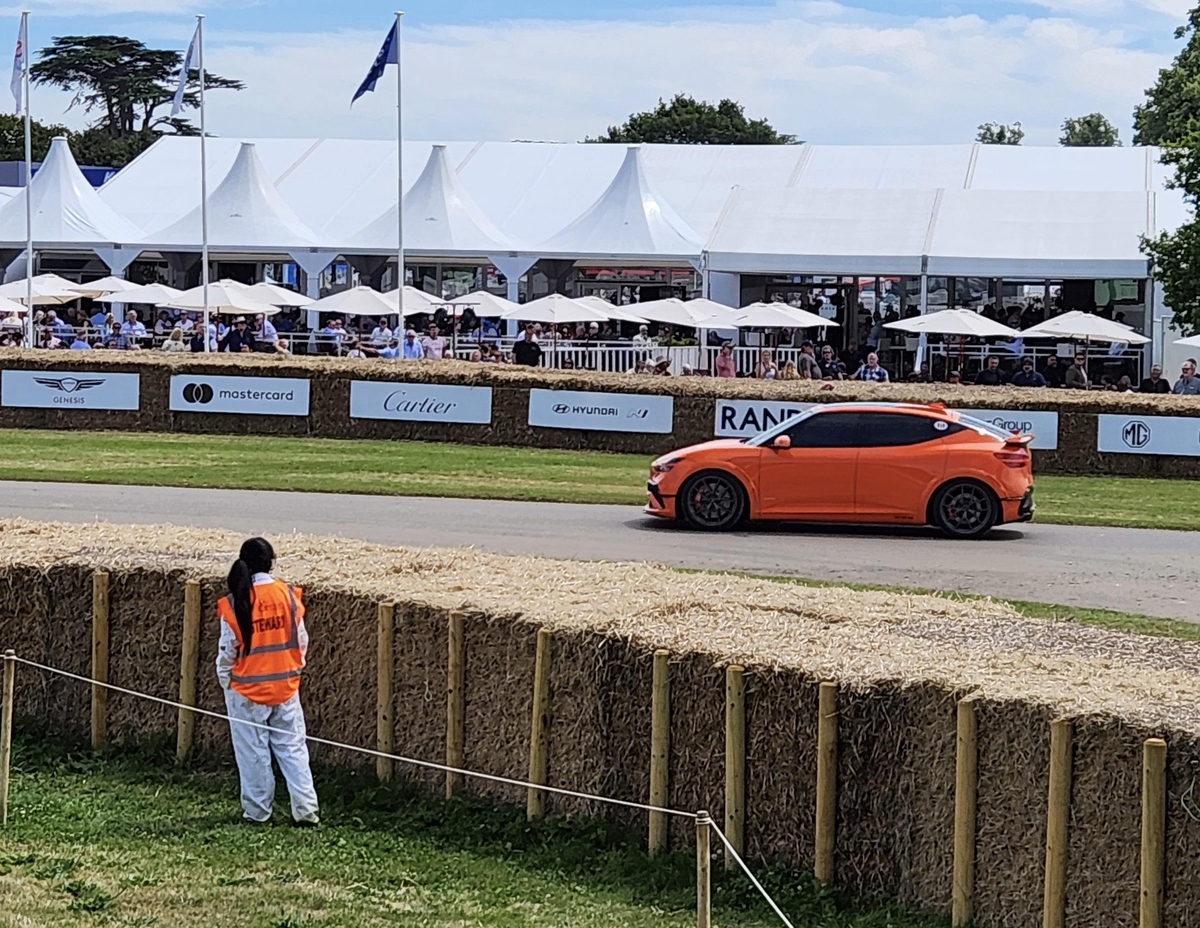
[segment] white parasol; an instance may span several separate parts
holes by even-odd
[[[156,283],[137,287],[121,292],[116,292],[94,298],[94,302],[110,303],[159,305],[168,302],[183,292],[163,284]]]
[[[1014,339],[1022,337],[1022,333],[969,309],[948,309],[884,324],[884,328],[916,334],[936,334],[982,338],[997,337]]]
[[[1025,338],[1064,338],[1107,343],[1142,344],[1149,343],[1151,339],[1137,332],[1132,328],[1090,313],[1078,311],[1070,311],[1025,330],[1020,334]]]
[[[813,313],[790,306],[784,303],[775,302],[771,303],[757,302],[736,311],[734,322],[738,327],[773,328],[802,328],[840,327],[838,323]]]

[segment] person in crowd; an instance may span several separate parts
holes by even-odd
[[[89,321],[90,324],[94,329],[98,329],[105,325],[108,320],[108,311],[103,304],[95,304],[96,311],[94,312]]]
[[[381,316],[371,333],[371,344],[376,347],[381,349],[387,346],[392,340],[393,334],[392,330],[388,327],[386,317]]]
[[[270,821],[276,785],[271,759],[278,765],[288,787],[293,820],[299,825],[319,824],[319,805],[310,768],[304,715],[298,696],[309,643],[302,591],[271,576],[276,554],[268,541],[257,537],[244,542],[226,580],[229,595],[218,600],[220,627],[216,672],[225,697],[233,747],[239,773],[244,819],[260,824]]]
[[[798,359],[797,364],[799,375],[802,379],[821,379],[822,375],[819,363],[816,357],[813,342],[806,339],[801,343],[801,353]]]
[[[394,360],[400,357],[403,350],[401,346],[400,340],[393,335],[385,346],[379,349],[378,353],[378,357],[389,360]]]
[[[486,362],[502,364],[507,363],[507,359],[499,346],[496,342],[490,342],[486,348],[484,358]]]
[[[948,375],[948,383],[954,385],[961,385],[962,381],[960,372],[956,370],[951,370]]]
[[[0,322],[0,331],[9,332],[15,332],[19,333],[23,331],[24,325],[21,315],[16,309],[12,309]]]
[[[135,311],[129,310],[126,314],[126,320],[120,327],[119,334],[118,347],[126,349],[133,349],[140,348],[140,339],[144,339],[148,335],[143,323],[139,320]]]
[[[239,316],[234,319],[234,326],[218,342],[218,352],[247,353],[254,351],[257,344],[254,334],[250,331],[245,317]]]
[[[423,349],[421,343],[417,340],[416,331],[412,329],[407,329],[405,333],[404,340],[401,347],[401,358],[404,360],[419,360],[424,357]]]
[[[669,357],[663,357],[656,360],[651,368],[650,373],[656,376],[663,376],[668,377],[672,376],[670,369],[670,361]]]
[[[468,359],[472,363],[480,363],[484,360],[482,352],[478,349],[474,349]]]
[[[823,380],[831,381],[844,379],[844,371],[831,345],[823,345],[821,352],[821,358],[819,362],[820,375]]]
[[[289,340],[278,338],[275,344],[275,353],[280,356],[291,356],[292,353]]]
[[[795,361],[789,359],[785,363],[782,369],[779,373],[778,380],[791,381],[802,379]]]
[[[1029,357],[1024,357],[1021,362],[1020,370],[1014,374],[1011,381],[1012,385],[1019,387],[1047,387],[1047,382],[1044,376],[1035,370],[1033,358]]]
[[[160,347],[162,351],[170,353],[184,352],[189,350],[189,343],[185,340],[181,326],[176,325],[171,331],[170,334]]]
[[[1068,368],[1064,376],[1064,387],[1071,389],[1091,390],[1091,383],[1086,367],[1087,359],[1085,353],[1076,353],[1073,366]]]
[[[161,309],[154,326],[154,334],[158,337],[166,337],[171,331],[173,326],[170,315],[166,309]]]
[[[424,360],[442,360],[445,352],[445,341],[439,334],[439,330],[437,324],[431,324],[428,330],[428,335],[421,342],[422,352]]]
[[[80,332],[76,331],[72,341],[70,342],[69,346],[70,350],[80,351],[92,349],[91,347]]]
[[[654,341],[649,335],[648,326],[643,324],[639,326],[638,334],[632,338],[632,344],[634,348],[643,349],[647,349],[654,346]]]
[[[1139,393],[1162,394],[1169,394],[1171,391],[1171,383],[1162,377],[1162,369],[1161,365],[1156,364],[1151,367],[1149,376],[1141,381],[1138,390]]]
[[[44,322],[58,339],[64,344],[68,345],[74,340],[75,332],[74,328],[67,320],[60,318],[54,310],[50,310],[46,316]]]
[[[731,342],[725,340],[722,344],[714,362],[714,376],[721,378],[736,378],[736,366],[733,355],[733,346]]]
[[[56,336],[50,328],[42,328],[38,330],[39,336],[38,347],[45,349],[58,349],[63,347],[62,341]]]
[[[773,359],[773,354],[770,348],[763,348],[760,352],[759,360],[755,367],[754,376],[756,379],[767,380],[775,380],[779,373],[778,368]]]
[[[1056,388],[1060,388],[1064,386],[1065,380],[1065,372],[1058,362],[1057,355],[1050,355],[1047,359],[1046,363],[1041,372],[1049,387]]]
[[[1196,378],[1197,363],[1195,359],[1187,359],[1181,367],[1181,378],[1177,381],[1172,389],[1172,393],[1176,395],[1200,395],[1200,378]]]
[[[356,340],[352,344],[346,356],[352,359],[365,359],[367,356],[363,349],[360,341]]]
[[[534,325],[527,323],[523,338],[514,342],[512,352],[514,364],[536,367],[541,364],[543,353],[542,349],[537,338]]]
[[[198,324],[195,314],[188,312],[184,312],[181,316],[178,324],[184,334],[185,338],[189,338],[195,334]]]
[[[999,386],[1004,384],[1005,380],[1003,372],[999,369],[999,357],[991,355],[987,357],[984,368],[976,375],[975,384],[985,386]]]
[[[1124,375],[1117,380],[1116,391],[1124,393],[1132,393],[1136,392],[1133,387],[1131,379],[1128,375]]]
[[[253,332],[259,350],[270,351],[278,340],[278,333],[271,321],[264,313],[256,314]]]
[[[862,366],[857,370],[852,379],[875,382],[889,382],[888,372],[879,363],[877,352],[872,351],[868,353],[866,360]]]

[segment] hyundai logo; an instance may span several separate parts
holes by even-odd
[[[104,379],[83,380],[71,377],[61,378],[34,378],[38,384],[68,394],[72,394],[97,387],[106,383]]]
[[[563,415],[567,414],[570,410],[570,406],[566,404],[556,404],[553,408],[553,412],[559,415]]]
[[[182,389],[182,397],[187,403],[194,404],[208,404],[214,399],[214,392],[213,387],[205,383],[189,383]]]
[[[1151,437],[1150,427],[1144,422],[1139,420],[1132,420],[1123,429],[1121,435],[1123,441],[1129,448],[1140,449],[1147,445]]]

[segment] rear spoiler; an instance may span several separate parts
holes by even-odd
[[[1030,444],[1033,440],[1035,436],[1028,434],[1022,434],[1018,432],[1014,432],[1005,439],[1005,445],[1016,445],[1025,446]]]

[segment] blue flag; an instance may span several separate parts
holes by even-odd
[[[352,104],[366,93],[375,91],[378,80],[382,77],[388,64],[399,64],[399,46],[397,34],[397,26],[394,24],[383,44],[367,76],[359,87],[352,100]]]

